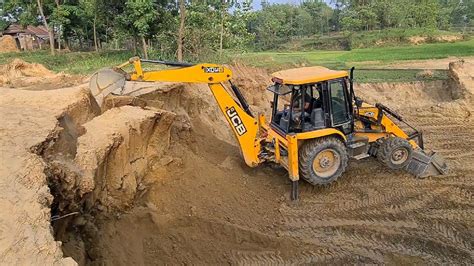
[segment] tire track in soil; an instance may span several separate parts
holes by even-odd
[[[279,210],[282,215],[281,234],[301,241],[325,246],[329,249],[340,249],[342,262],[366,260],[372,263],[387,263],[387,254],[418,257],[427,263],[445,264],[449,263],[468,264],[474,262],[473,243],[474,235],[471,229],[474,225],[473,187],[472,183],[474,164],[469,162],[474,158],[472,133],[474,126],[470,120],[455,120],[449,117],[439,117],[406,115],[407,120],[425,131],[426,146],[438,152],[447,159],[452,171],[444,176],[427,178],[423,180],[418,180],[407,174],[386,169],[373,159],[349,164],[348,170],[338,183],[331,185],[327,190],[303,185],[301,198],[298,204],[282,204]],[[336,258],[329,258],[329,262],[334,262]]]

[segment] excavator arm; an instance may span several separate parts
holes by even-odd
[[[100,105],[104,97],[110,93],[117,94],[123,94],[125,84],[125,80],[141,82],[171,82],[194,83],[207,83],[220,109],[231,128],[239,144],[242,154],[247,165],[254,167],[260,163],[259,155],[261,150],[261,140],[259,136],[260,127],[256,118],[254,118],[244,98],[237,87],[231,83],[232,74],[231,70],[221,65],[213,64],[194,64],[161,61],[153,60],[144,60],[137,57],[133,57],[127,62],[111,69],[105,69],[98,72],[93,75],[90,82],[91,91]],[[160,64],[175,67],[162,70],[145,71],[142,67],[142,62]],[[239,102],[234,99],[223,84],[225,82],[229,82],[231,88],[236,97]],[[122,69],[129,65],[133,65],[134,71],[127,73]]]

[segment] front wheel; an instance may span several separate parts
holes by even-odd
[[[332,137],[327,137],[325,138],[321,138],[308,141],[301,147],[299,154],[299,168],[302,178],[313,185],[325,185],[334,182],[344,171],[347,165],[348,157],[345,145],[339,139]]]
[[[408,165],[412,157],[413,150],[411,145],[407,140],[397,137],[390,137],[383,140],[378,150],[377,154],[377,158],[383,163],[391,169],[397,170],[398,169],[402,169]]]

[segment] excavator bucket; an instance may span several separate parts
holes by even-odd
[[[106,68],[94,73],[90,79],[89,87],[92,94],[96,100],[99,106],[101,106],[104,98],[110,93],[118,95],[122,95],[126,80],[126,73],[120,70]]]
[[[448,167],[444,159],[438,154],[432,151],[414,150],[412,159],[405,169],[412,174],[419,178],[422,178],[430,176],[443,175],[448,172]]]

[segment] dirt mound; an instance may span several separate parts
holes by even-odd
[[[441,35],[439,36],[430,37],[426,36],[413,36],[408,38],[409,42],[416,45],[426,43],[430,41],[441,42],[454,42],[458,41],[463,40],[463,36],[461,35]]]
[[[453,100],[452,92],[447,81],[434,81],[432,82],[420,82],[398,83],[378,83],[354,84],[356,95],[373,104],[377,102],[385,103],[388,106],[396,108],[414,107],[427,105],[430,106],[445,102],[449,102]]]
[[[460,60],[462,61],[453,62],[449,64],[449,71],[451,78],[453,82],[453,87],[456,88],[455,93],[455,98],[470,98],[471,100],[474,93],[474,62],[466,61]]]
[[[72,86],[81,83],[83,78],[78,76],[77,77],[68,75],[61,73],[55,73],[49,70],[41,64],[33,63],[29,63],[17,58],[8,63],[9,64],[0,65],[0,86],[15,88],[20,88],[26,90],[44,90],[55,89]]]
[[[62,131],[57,118],[63,116],[67,112],[73,119],[74,123],[82,124],[94,115],[90,104],[91,99],[88,93],[80,86],[59,91],[37,92],[0,88],[0,115],[2,119],[0,126],[0,192],[0,209],[2,213],[0,217],[0,262],[7,264],[32,264],[40,262],[45,264],[64,263],[72,263],[71,259],[63,259],[60,243],[55,242],[51,234],[50,219],[50,205],[53,199],[49,192],[45,161],[39,156]]]
[[[62,259],[61,245],[52,238],[50,224],[56,229],[56,239],[59,239],[69,225],[79,229],[88,228],[87,232],[93,232],[90,216],[94,211],[106,215],[110,209],[123,211],[132,205],[134,199],[147,188],[143,179],[146,173],[166,162],[162,157],[169,144],[169,129],[175,115],[169,112],[127,106],[114,108],[95,118],[100,112],[89,92],[83,86],[52,91],[29,91],[0,88],[2,94],[0,112],[3,118],[0,133],[1,158],[0,201],[1,210],[9,215],[0,215],[0,227],[2,234],[0,241],[0,260],[5,263],[18,264],[29,264],[34,261],[48,264],[59,263],[72,263],[72,259]],[[83,246],[89,244],[88,240],[75,242]],[[81,262],[81,256],[74,258]],[[24,239],[20,244],[17,239]]]
[[[144,110],[136,107],[124,106],[110,110],[83,125],[87,132],[77,139],[77,152],[73,163],[80,169],[81,175],[77,182],[80,196],[94,191],[92,200],[97,201],[106,208],[122,210],[131,205],[138,189],[144,190],[145,185],[141,181],[151,167],[159,167],[159,159],[169,145],[169,129],[174,117],[172,113],[161,111]]]
[[[0,37],[0,53],[12,52],[16,52],[19,51],[19,50],[16,43],[14,38],[13,37],[9,35],[5,35],[5,36]]]

